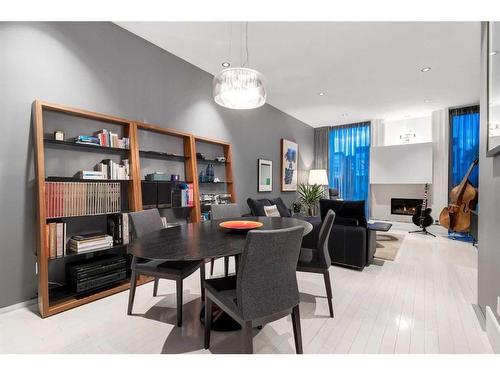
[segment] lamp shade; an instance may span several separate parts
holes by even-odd
[[[313,169],[309,171],[308,185],[328,185],[329,183],[327,173],[327,171],[323,169]]]
[[[213,96],[216,103],[224,107],[234,109],[250,109],[259,107],[265,104],[267,95],[262,74],[255,70],[247,68],[238,67],[225,69],[215,76],[213,80]]]

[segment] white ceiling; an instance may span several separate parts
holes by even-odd
[[[374,119],[392,120],[413,117],[429,116],[432,110],[479,102],[480,22],[250,22],[248,35],[249,45],[249,66],[262,72],[267,79],[268,103],[312,126],[332,125]],[[244,22],[118,22],[120,26],[212,74],[222,69],[221,63],[229,60],[234,67],[242,63],[240,49],[244,36]],[[433,70],[423,74],[420,69],[429,65]]]

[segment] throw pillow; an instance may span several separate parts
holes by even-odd
[[[276,205],[272,205],[270,206],[264,206],[264,209],[266,216],[271,217],[279,217],[281,216],[279,211]]]
[[[248,197],[247,202],[253,216],[266,216],[264,209],[264,206],[268,206],[271,205],[270,201],[267,199],[262,199],[256,200]]]
[[[291,217],[290,212],[281,198],[282,197],[278,197],[274,199],[270,199],[270,203],[273,205],[276,205],[281,217]]]

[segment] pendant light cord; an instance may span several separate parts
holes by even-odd
[[[246,58],[242,65],[242,67],[247,67],[245,66],[249,65],[249,57],[248,40],[248,22],[249,21],[245,22],[245,46]]]

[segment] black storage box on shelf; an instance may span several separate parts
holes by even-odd
[[[66,264],[66,274],[67,282],[72,288],[75,293],[83,293],[95,290],[125,280],[127,276],[127,260],[125,256],[109,255],[96,258],[90,261],[85,261]]]
[[[155,181],[141,181],[142,189],[142,201],[144,209],[159,208],[172,208],[172,190],[175,183],[171,182]]]
[[[157,207],[160,208],[168,208],[172,207],[172,189],[173,183],[171,182],[157,182]]]
[[[158,204],[157,197],[157,183],[152,181],[141,181],[142,195],[142,200],[143,208],[146,209],[156,208]]]

